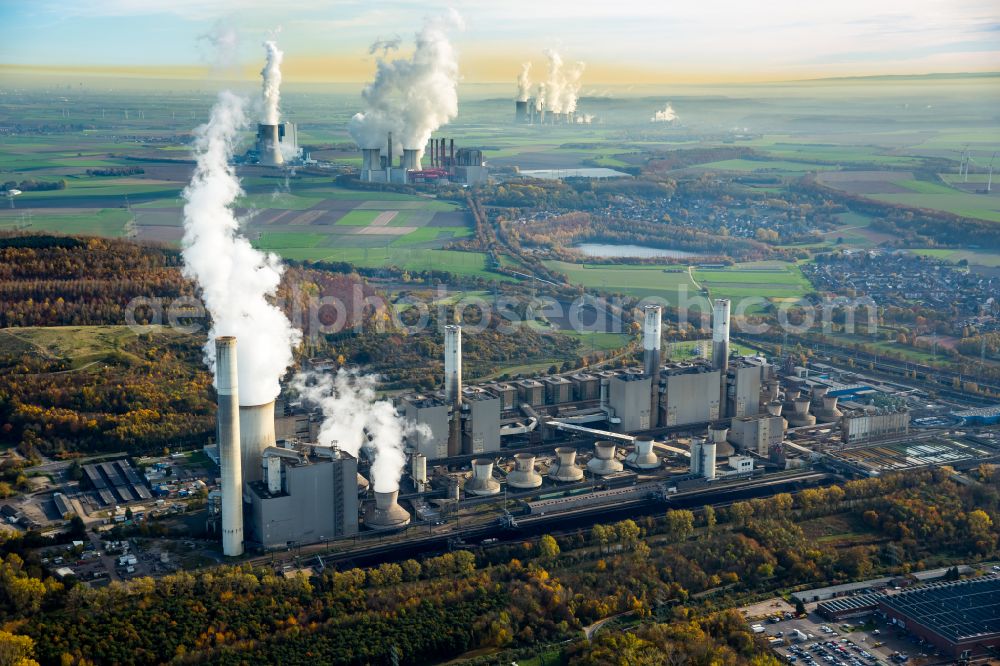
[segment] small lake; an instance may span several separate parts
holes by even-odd
[[[521,175],[542,179],[550,179],[550,180],[574,177],[599,179],[608,178],[629,177],[627,173],[604,167],[597,167],[593,168],[544,169],[530,170],[519,170]]]
[[[626,244],[621,245],[617,244],[583,243],[572,247],[589,257],[618,257],[641,258],[661,257],[678,258],[698,257],[705,255],[692,252]]]

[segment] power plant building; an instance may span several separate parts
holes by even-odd
[[[254,540],[265,550],[356,535],[358,531],[357,462],[352,456],[333,448],[300,446],[295,448],[269,447],[263,452],[261,463],[263,479],[248,484],[251,503],[251,530]]]
[[[608,404],[615,416],[622,421],[615,426],[616,430],[623,432],[628,432],[648,429],[650,425],[650,403],[651,379],[640,374],[626,372],[612,375],[609,381],[608,390]]]
[[[891,410],[887,409],[869,410],[845,410],[841,420],[842,438],[845,444],[851,444],[893,435],[907,434],[909,430],[910,414],[908,409]]]
[[[463,452],[467,454],[478,454],[497,451],[501,448],[500,430],[501,402],[500,398],[485,390],[477,387],[470,387],[463,391],[463,402],[462,406],[463,422]]]
[[[676,426],[710,422],[720,418],[720,372],[704,363],[680,364],[665,369],[661,374],[665,381],[665,390],[661,399],[661,426]]]
[[[784,420],[780,415],[760,414],[759,415],[738,417],[732,419],[728,439],[742,450],[754,452],[763,457],[767,457],[771,448],[783,442],[785,424]]]
[[[406,419],[429,429],[429,434],[421,433],[412,438],[417,451],[430,460],[448,457],[448,443],[450,431],[449,416],[449,406],[443,401],[437,398],[420,395],[404,396],[399,407]]]

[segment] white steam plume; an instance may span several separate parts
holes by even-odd
[[[517,101],[525,102],[529,99],[531,86],[530,71],[532,66],[532,62],[526,62],[522,64],[522,68],[517,80],[518,92]]]
[[[545,107],[548,112],[561,114],[575,112],[577,104],[585,63],[579,62],[567,66],[558,52],[552,49],[546,49],[545,54],[549,61],[548,79],[546,85]]]
[[[384,55],[377,60],[377,68],[374,80],[364,88],[362,95],[365,105],[365,111],[354,116],[349,125],[351,135],[361,148],[385,148],[388,133],[393,132],[394,153],[399,153],[403,148],[419,150],[418,157],[422,157],[424,148],[434,131],[458,115],[457,85],[459,78],[457,55],[448,38],[448,30],[462,28],[461,17],[453,10],[445,19],[427,20],[415,39],[415,50],[411,56],[390,60]]]
[[[403,442],[404,436],[416,434],[431,436],[426,425],[417,425],[401,416],[390,401],[377,399],[375,388],[378,377],[359,374],[340,369],[336,375],[312,373],[296,375],[292,384],[304,400],[320,407],[324,417],[316,442],[323,446],[335,446],[357,458],[362,449],[366,449],[373,461],[371,466],[372,486],[376,492],[391,492],[399,489],[399,482],[406,463]]]
[[[263,42],[266,52],[266,63],[261,72],[263,81],[262,96],[264,109],[263,122],[268,125],[276,125],[279,121],[280,88],[282,77],[280,69],[283,58],[283,53],[278,47],[276,42],[272,40]]]
[[[678,117],[671,104],[668,102],[663,110],[657,110],[651,119],[651,122],[674,122]]]
[[[191,181],[181,195],[185,198],[182,249],[185,276],[196,280],[213,323],[204,349],[207,364],[215,370],[214,338],[221,335],[237,336],[238,342],[239,397],[241,405],[259,405],[273,400],[280,391],[279,379],[293,361],[292,351],[301,338],[301,332],[293,327],[281,310],[267,300],[275,294],[284,269],[277,255],[259,252],[241,233],[232,205],[243,192],[230,162],[239,131],[247,125],[244,100],[230,92],[221,92],[208,123],[196,129],[194,148],[196,167]]]

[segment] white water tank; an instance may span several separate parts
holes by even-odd
[[[540,487],[544,481],[541,476],[535,469],[535,456],[528,453],[519,453],[514,455],[515,467],[507,476],[507,483],[511,488],[524,489],[532,489]]]

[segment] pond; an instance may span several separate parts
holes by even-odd
[[[594,257],[635,257],[640,258],[659,257],[682,258],[705,256],[692,252],[628,244],[583,243],[572,247],[587,256]]]

